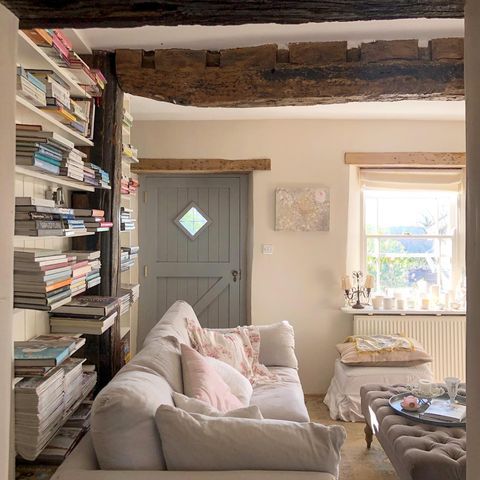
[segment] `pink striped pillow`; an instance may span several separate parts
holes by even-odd
[[[229,387],[223,380],[213,367],[207,362],[203,356],[192,348],[184,344],[181,344],[181,359],[183,376],[184,392],[188,397],[195,398],[202,401],[223,412],[243,407],[242,403],[232,392]]]

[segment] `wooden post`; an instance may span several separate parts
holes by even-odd
[[[119,266],[120,252],[120,228],[121,176],[122,125],[123,105],[123,93],[118,84],[115,71],[115,54],[103,51],[96,51],[88,60],[92,67],[99,68],[107,79],[106,87],[100,103],[96,108],[94,131],[94,145],[90,152],[90,160],[109,173],[112,190],[96,189],[94,193],[86,194],[89,205],[80,208],[97,208],[105,211],[106,219],[113,221],[113,228],[108,232],[102,232],[92,237],[83,237],[74,240],[74,248],[85,248],[101,250],[101,281],[98,294],[108,296],[115,296],[120,283],[120,270]]]

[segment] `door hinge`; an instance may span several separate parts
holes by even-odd
[[[147,192],[146,189],[143,193],[143,203],[147,203]]]
[[[144,277],[147,277],[148,275],[148,267],[146,264],[144,267]]]

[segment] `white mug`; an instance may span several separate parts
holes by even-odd
[[[433,387],[433,383],[427,380],[421,379],[419,381],[419,392],[422,394],[427,395],[431,395]]]
[[[379,310],[383,308],[384,302],[384,297],[382,296],[376,296],[372,298],[372,305],[374,310]]]
[[[394,308],[395,304],[395,298],[391,297],[387,297],[389,298],[384,298],[383,305],[385,310],[391,310]]]

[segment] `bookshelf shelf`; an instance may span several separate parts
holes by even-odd
[[[72,97],[79,98],[92,98],[72,77],[67,70],[59,66],[39,47],[23,32],[19,29],[18,36],[18,48],[17,52],[18,56],[18,62],[28,68],[39,69],[46,69],[54,71],[61,79],[67,83],[70,88]]]
[[[31,104],[28,101],[17,95],[16,97],[17,109],[19,108],[31,112],[42,120],[50,126],[56,127],[60,134],[78,146],[94,146],[93,142],[80,134],[74,131],[54,118],[50,115]]]
[[[66,177],[51,175],[34,170],[23,166],[17,165],[15,168],[16,173],[34,178],[40,179],[45,181],[65,186],[72,189],[93,192],[95,188],[87,185],[82,182]]]
[[[24,240],[33,240],[31,239],[37,240],[58,239],[64,239],[75,238],[79,237],[95,235],[97,232],[82,232],[84,233],[67,236],[54,236],[56,235],[48,236],[33,236],[19,235],[15,235],[16,240],[17,239]]]

